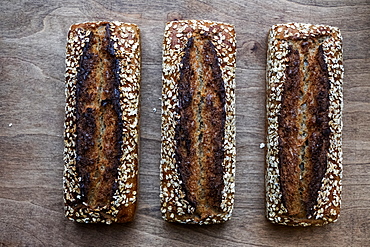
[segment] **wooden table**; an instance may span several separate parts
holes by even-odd
[[[267,1],[208,0],[166,1],[153,0],[123,1],[114,0],[92,1],[53,0],[46,3],[39,1],[3,1],[0,5],[0,225],[0,246],[116,246],[120,245],[163,246],[184,246],[189,245],[218,246],[370,246],[370,59],[370,0],[285,1],[281,0]],[[260,148],[260,143],[264,142],[266,38],[270,25],[292,21],[333,25],[340,27],[344,40],[344,61],[345,69],[344,92],[344,125],[343,140],[344,160],[343,199],[341,217],[337,223],[322,227],[296,228],[276,226],[266,221],[264,214],[264,150]],[[64,218],[62,194],[64,95],[65,45],[68,28],[73,23],[93,20],[114,20],[136,23],[141,28],[142,46],[142,103],[140,188],[139,205],[136,219],[133,223],[118,225],[94,225],[76,224]],[[238,45],[237,64],[237,163],[235,208],[232,220],[224,224],[209,226],[192,226],[167,223],[161,219],[159,199],[159,162],[160,158],[161,88],[162,38],[165,22],[174,19],[206,19],[233,23],[236,28]]]

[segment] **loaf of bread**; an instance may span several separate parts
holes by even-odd
[[[170,222],[176,222],[194,224],[205,224],[220,223],[229,219],[231,215],[234,201],[235,147],[235,58],[236,54],[235,33],[233,26],[228,24],[217,22],[192,20],[171,21],[166,25],[163,49],[163,80],[162,103],[162,135],[161,158],[161,188],[160,192],[161,204],[161,211],[164,219]]]
[[[267,58],[267,119],[266,196],[266,210],[267,218],[272,222],[286,225],[299,226],[321,225],[336,221],[340,212],[342,181],[342,113],[343,103],[342,82],[343,74],[342,51],[342,39],[339,29],[329,26],[292,23],[272,26],[269,35]]]
[[[108,224],[116,222],[121,223],[133,220],[136,208],[137,192],[139,121],[140,57],[140,49],[139,30],[136,25],[116,22],[91,22],[72,25],[69,32],[66,53],[66,100],[64,166],[64,193],[65,213],[66,217],[76,222],[89,223],[99,222]]]

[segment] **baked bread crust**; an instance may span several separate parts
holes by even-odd
[[[273,223],[296,226],[321,225],[336,221],[340,212],[342,181],[342,121],[343,96],[342,87],[343,73],[342,50],[342,38],[338,28],[322,25],[317,25],[293,23],[274,25],[271,29],[269,35],[267,58],[267,150],[265,179],[266,191],[266,216]]]
[[[136,25],[117,22],[89,22],[72,25],[69,31],[66,50],[66,93],[64,151],[64,176],[63,180],[64,192],[65,216],[73,221],[84,223],[121,223],[133,220],[136,209],[139,142],[139,111],[140,70],[141,64],[139,30]]]
[[[234,201],[235,154],[235,63],[236,49],[235,32],[233,26],[228,24],[217,22],[193,20],[181,20],[167,23],[165,30],[163,50],[162,131],[162,137],[160,175],[161,183],[160,193],[162,217],[167,221],[194,224],[208,224],[224,222],[231,217]]]

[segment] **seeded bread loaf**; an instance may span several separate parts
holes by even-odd
[[[91,223],[99,222],[109,224],[114,222],[121,223],[133,220],[136,208],[137,188],[139,125],[140,53],[139,31],[136,25],[116,22],[92,22],[72,25],[69,32],[66,53],[66,101],[64,166],[64,193],[65,213],[66,217],[76,222]]]
[[[232,212],[234,199],[235,149],[235,33],[232,25],[218,22],[189,20],[167,22],[163,47],[163,71],[162,116],[161,179],[161,211],[164,219],[170,222],[176,222],[194,224],[208,224],[224,222],[230,218]]]
[[[267,73],[267,115],[266,202],[267,217],[271,222],[288,225],[298,226],[321,225],[336,221],[340,212],[342,181],[342,109],[343,105],[342,82],[343,74],[342,51],[342,38],[338,29],[330,26],[293,23],[272,26],[270,31],[268,44]]]

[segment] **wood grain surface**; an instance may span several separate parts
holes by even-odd
[[[124,1],[112,0],[98,1],[88,0],[40,1],[2,0],[0,6],[0,231],[0,246],[230,246],[370,246],[370,54],[370,0],[289,1],[285,0],[264,1],[210,0],[165,1],[153,0]],[[271,225],[264,217],[264,150],[258,146],[264,141],[265,106],[265,74],[267,33],[272,24],[293,22],[335,25],[341,29],[344,40],[344,131],[343,136],[344,166],[342,211],[339,222],[322,227],[296,228]],[[105,225],[91,224],[76,224],[64,218],[62,194],[64,95],[65,49],[68,28],[73,23],[94,20],[114,20],[135,23],[141,28],[142,46],[142,62],[141,155],[139,207],[135,221],[128,224]],[[232,220],[222,225],[200,226],[173,224],[163,221],[159,209],[159,170],[160,150],[162,41],[165,22],[173,19],[204,19],[227,22],[235,25],[238,44],[236,80],[237,84],[237,163],[235,208]]]

